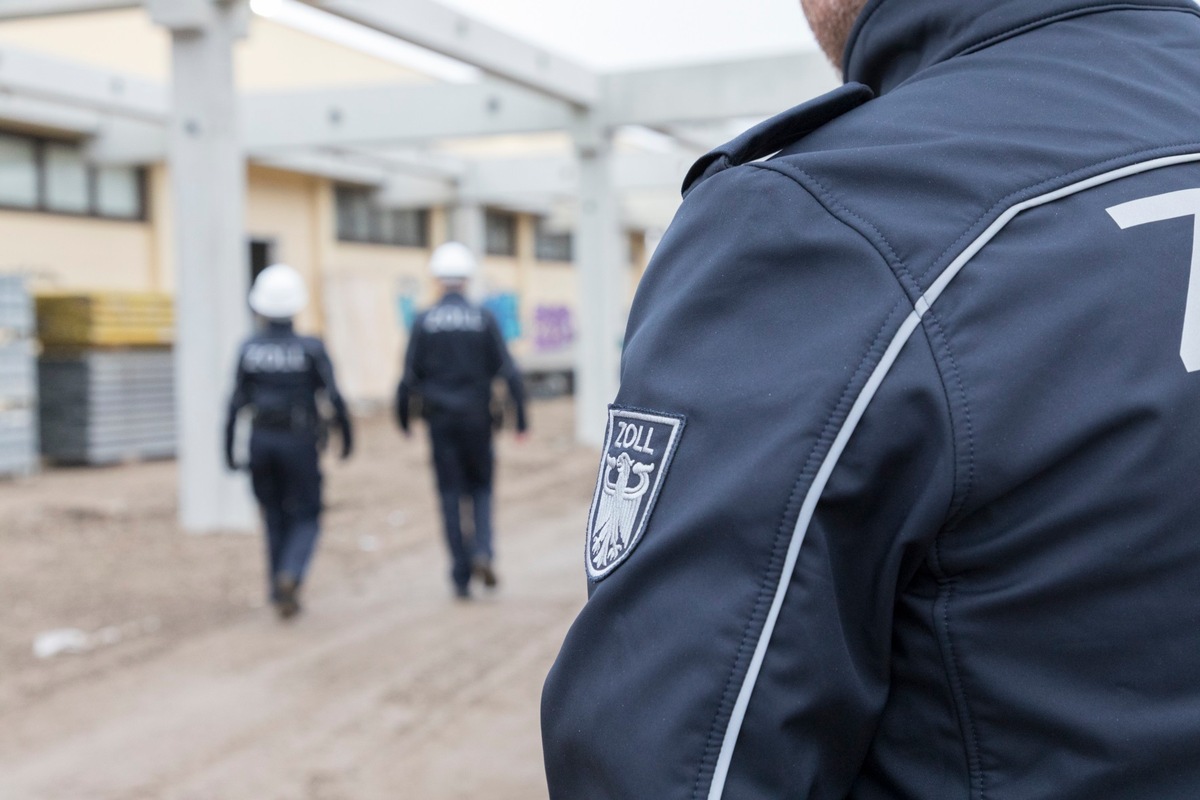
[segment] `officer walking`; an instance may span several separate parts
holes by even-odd
[[[1189,0],[802,0],[819,43],[843,67],[846,85],[759,125],[701,159],[685,178],[683,203],[648,267],[630,313],[621,376],[585,531],[589,597],[544,687],[543,728],[549,791],[553,799],[650,798],[657,800],[1189,800],[1200,796],[1200,65],[1200,8]]]
[[[439,246],[432,255],[430,269],[443,288],[440,301],[416,317],[409,340],[402,379],[397,389],[395,409],[400,428],[409,436],[410,406],[414,394],[420,396],[422,413],[428,425],[447,545],[452,558],[451,576],[457,597],[468,598],[472,574],[488,588],[496,587],[491,514],[494,463],[492,385],[497,376],[504,377],[515,410],[517,435],[522,439],[527,428],[522,378],[508,351],[495,318],[488,310],[468,302],[464,293],[477,264],[470,250],[462,243],[452,242]],[[470,501],[474,526],[472,538],[464,537],[461,508],[464,497]]]
[[[322,478],[319,462],[319,444],[324,426],[317,405],[317,394],[324,394],[332,408],[341,434],[342,458],[349,458],[353,445],[352,427],[347,409],[335,383],[332,364],[321,340],[295,334],[292,318],[306,307],[309,297],[302,277],[290,266],[279,264],[264,269],[255,282],[249,297],[250,307],[265,320],[262,329],[243,344],[238,358],[236,384],[229,406],[225,442],[226,459],[230,470],[238,467],[234,454],[234,431],[238,413],[249,406],[253,413],[249,465],[254,493],[261,507],[266,527],[269,593],[281,618],[290,618],[300,611],[299,593],[319,535],[319,516],[322,509]]]

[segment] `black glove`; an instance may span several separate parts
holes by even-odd
[[[341,459],[345,460],[349,458],[353,451],[353,435],[352,426],[348,417],[343,417],[340,421],[342,446]]]
[[[234,444],[236,420],[236,416],[235,412],[230,412],[225,428],[224,449],[225,460],[227,467],[230,471],[237,471],[239,468],[234,455]]]

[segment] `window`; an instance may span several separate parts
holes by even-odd
[[[393,210],[391,213],[393,244],[417,247],[428,247],[428,221],[429,213],[426,209],[419,210]]]
[[[137,219],[142,217],[141,178],[138,170],[121,167],[101,167],[96,170],[96,210],[100,216],[127,219]]]
[[[90,202],[89,178],[88,169],[80,149],[72,145],[56,143],[46,143],[43,149],[43,169],[45,189],[44,204],[49,210],[78,214],[87,213]]]
[[[349,186],[336,186],[335,192],[338,240],[342,241],[412,247],[428,247],[429,212],[425,209],[388,209],[377,204],[373,197],[373,189]]]
[[[549,261],[573,261],[573,238],[571,232],[560,232],[551,228],[544,219],[539,219],[536,228],[536,234],[535,253],[538,260]]]
[[[336,203],[338,234],[340,240],[365,242],[370,240],[370,198],[366,191],[345,187],[337,187],[336,192]]]
[[[486,251],[487,255],[504,256],[515,256],[517,252],[517,218],[516,214],[488,208],[485,212],[485,229]]]
[[[38,203],[38,170],[36,146],[34,140],[0,133],[0,205],[12,206],[24,208],[35,208]]]
[[[139,167],[95,166],[87,163],[81,145],[29,136],[0,133],[0,207],[15,208],[118,219],[141,220],[145,215],[145,171]]]

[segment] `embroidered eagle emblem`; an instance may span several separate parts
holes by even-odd
[[[683,417],[614,407],[609,410],[609,425],[591,510],[588,521],[587,570],[591,580],[599,580],[611,572],[629,555],[644,533],[679,440],[684,423]]]
[[[631,542],[638,511],[643,497],[650,487],[650,474],[656,465],[634,462],[626,452],[616,457],[607,456],[598,508],[591,539],[592,561],[598,569],[602,569],[614,561]],[[637,485],[630,486],[630,481],[636,475]],[[616,479],[609,479],[615,469]]]

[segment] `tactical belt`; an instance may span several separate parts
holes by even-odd
[[[263,409],[256,411],[253,420],[253,425],[256,429],[276,431],[314,433],[318,427],[307,410],[296,408],[290,409]]]

